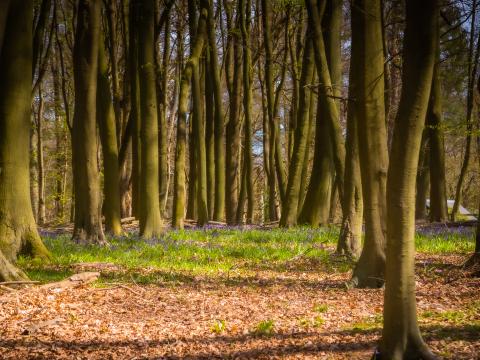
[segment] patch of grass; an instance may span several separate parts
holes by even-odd
[[[315,304],[313,307],[313,311],[317,312],[318,313],[323,313],[327,312],[328,308],[328,305],[326,304]]]
[[[219,334],[223,333],[226,329],[226,321],[224,320],[215,320],[213,324],[210,329],[213,332],[211,333]]]
[[[19,264],[29,275],[32,279],[44,282],[56,281],[69,275],[74,272],[72,265],[76,263],[111,263],[123,271],[107,271],[105,281],[134,281],[142,284],[191,281],[196,275],[211,276],[234,273],[241,276],[261,270],[284,272],[324,271],[329,273],[350,271],[352,263],[338,257],[331,256],[331,251],[339,236],[339,229],[335,227],[316,228],[296,227],[289,229],[271,229],[267,230],[230,228],[224,229],[170,230],[157,239],[143,240],[134,234],[128,236],[109,239],[109,246],[79,245],[71,241],[70,236],[47,237],[43,240],[54,258],[49,264],[25,258],[19,259]],[[473,237],[468,234],[447,234],[427,235],[416,235],[417,251],[436,254],[451,253],[467,253],[473,251]]]
[[[381,328],[383,321],[383,315],[380,313],[365,318],[358,322],[352,324],[346,327],[345,326],[345,330],[356,332],[360,332],[372,330],[376,329]]]
[[[273,320],[263,320],[258,323],[252,333],[258,336],[270,336],[274,334],[275,332],[275,324]]]
[[[480,326],[480,322],[478,318],[480,311],[480,301],[477,300],[470,303],[466,308],[460,309],[453,309],[441,311],[431,310],[425,311],[419,314],[419,322],[426,324],[444,324],[446,323],[450,325],[461,326]]]
[[[450,254],[454,253],[465,254],[473,252],[474,248],[474,239],[473,234],[463,233],[445,233],[437,234],[435,233],[430,235],[421,234],[417,234],[415,238],[416,250],[419,252],[430,254]]]
[[[321,265],[335,270],[342,266],[329,262],[329,252],[325,249],[325,245],[333,245],[337,240],[338,232],[335,228],[317,229],[300,227],[291,229],[251,230],[233,229],[178,230],[169,230],[158,239],[144,240],[135,235],[108,239],[109,246],[81,245],[72,242],[69,236],[47,237],[43,239],[54,258],[49,265],[24,258],[19,259],[19,265],[31,273],[31,277],[45,282],[56,280],[70,272],[72,264],[97,262],[114,264],[129,272],[140,269],[154,269],[134,281],[141,283],[175,280],[179,273],[213,275],[230,272],[232,268],[239,272],[256,271],[260,269],[280,271],[297,269],[302,271],[309,270],[315,271]],[[58,277],[54,272],[46,269],[58,269]],[[126,277],[122,274],[113,276]]]

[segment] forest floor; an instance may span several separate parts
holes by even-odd
[[[34,286],[17,290],[0,290],[0,359],[7,359],[331,359],[368,359],[374,351],[381,333],[383,290],[349,289],[346,285],[351,274],[351,263],[333,254],[338,229],[319,230],[299,228],[290,230],[220,229],[169,231],[161,238],[147,242],[138,239],[135,235],[110,240],[110,247],[78,246],[70,241],[69,236],[46,230],[42,234],[53,256],[52,263],[45,264],[22,258],[19,264],[34,281],[52,282],[82,271],[98,271],[102,276],[95,283],[75,288],[49,290]],[[433,351],[446,359],[480,359],[480,279],[468,276],[459,266],[473,249],[473,234],[471,229],[421,228],[416,237],[417,250],[416,268],[418,314],[420,326],[425,339]]]

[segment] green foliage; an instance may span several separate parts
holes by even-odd
[[[212,333],[219,334],[223,333],[226,329],[226,321],[224,320],[215,320],[213,324],[210,329],[211,329]]]
[[[275,332],[275,324],[273,320],[264,320],[262,321],[261,321],[256,325],[254,330],[253,333],[258,336],[270,336],[274,334]]]
[[[327,312],[328,308],[328,305],[326,304],[315,304],[313,307],[313,311],[317,312],[318,313],[323,313]]]
[[[346,330],[350,330],[355,332],[359,332],[377,329],[382,327],[383,320],[383,315],[380,313],[365,318],[360,321],[353,324],[347,328],[346,329]]]
[[[423,235],[417,234],[415,239],[416,249],[419,252],[430,254],[447,254],[456,253],[467,254],[473,252],[474,248],[473,233],[439,233],[441,234]]]

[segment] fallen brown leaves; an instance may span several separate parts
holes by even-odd
[[[248,275],[237,274],[216,278],[196,278],[191,282],[140,286],[136,284],[108,284],[106,288],[87,286],[72,289],[32,287],[12,292],[5,292],[0,297],[0,359],[218,359],[222,358],[249,359],[366,359],[371,355],[380,336],[383,290],[347,290],[343,283],[349,279],[349,274],[329,274],[313,269],[307,272],[285,272],[261,271]],[[480,301],[480,280],[462,276],[461,269],[451,267],[463,260],[454,256],[422,256],[418,258],[417,294],[419,314],[426,313],[439,314],[471,308],[472,302]],[[465,324],[480,323],[480,313],[466,313],[460,321],[439,317],[419,318],[425,339],[433,350],[444,357],[454,359],[475,359],[480,353],[480,338],[477,327],[471,329]],[[270,336],[259,336],[257,327],[261,320],[272,320],[275,333]]]

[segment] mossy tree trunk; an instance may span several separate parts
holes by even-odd
[[[141,132],[140,199],[140,235],[146,238],[157,237],[162,233],[163,226],[160,213],[158,145],[158,121],[156,89],[155,81],[156,77],[154,57],[155,56],[154,37],[154,0],[139,0],[138,53],[138,65],[140,98]]]
[[[384,98],[384,81],[383,77],[384,65],[380,0],[361,0],[352,2],[352,43],[357,42],[358,58],[358,77],[355,110],[358,123],[358,137],[362,190],[364,203],[365,235],[364,247],[352,276],[351,285],[359,287],[379,287],[383,285],[385,266],[386,205],[386,182],[388,163],[387,136],[385,123]]]
[[[110,88],[108,63],[105,54],[103,36],[100,36],[99,42],[98,63],[97,92],[97,112],[96,114],[102,148],[104,172],[104,180],[103,193],[104,197],[103,208],[103,213],[105,217],[105,231],[114,235],[119,235],[122,233],[120,208],[120,177],[118,157],[117,134],[115,114],[112,102],[112,96]]]
[[[98,53],[100,34],[101,0],[92,1],[80,0],[78,4],[73,59],[75,94],[75,111],[73,121],[72,144],[72,161],[75,197],[75,207],[73,239],[80,243],[105,243],[102,226],[101,211],[100,184],[97,157],[97,148],[96,107],[97,85]]]
[[[395,123],[387,185],[387,255],[384,309],[384,323],[381,343],[379,349],[380,358],[396,360],[409,359],[435,359],[434,355],[429,351],[420,334],[416,314],[415,283],[414,267],[415,259],[415,185],[419,151],[432,80],[435,57],[435,50],[438,43],[438,28],[439,6],[437,0],[427,0],[420,2],[412,0],[406,0],[406,24],[403,50],[404,58],[403,64],[402,93]]]
[[[29,151],[32,72],[32,28],[33,2],[29,0],[21,1],[4,2],[0,7],[0,60],[0,280],[5,281],[24,279],[26,275],[14,265],[18,255],[22,253],[30,256],[48,258],[49,254],[39,236],[33,215],[29,190],[30,186],[29,169]]]
[[[191,86],[192,75],[195,67],[198,69],[199,59],[204,47],[206,36],[206,25],[208,10],[208,0],[201,0],[200,5],[200,15],[197,24],[196,35],[194,39],[191,39],[192,43],[192,48],[189,59],[187,61],[182,72],[180,83],[180,88],[178,108],[177,135],[177,142],[175,158],[174,191],[172,226],[178,228],[183,228],[185,213],[185,168],[186,146],[186,132],[187,130],[186,123]]]

